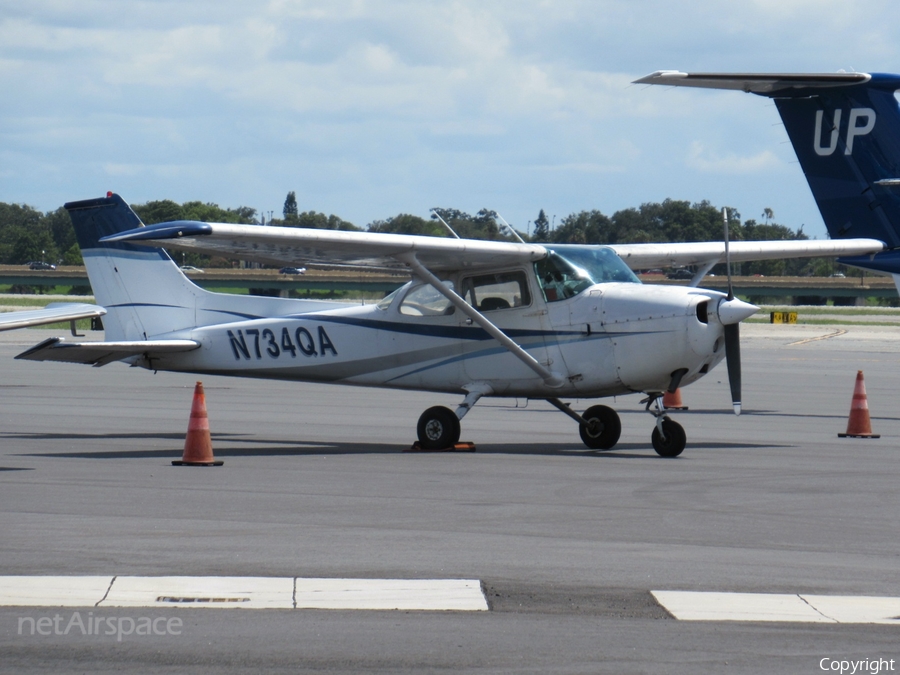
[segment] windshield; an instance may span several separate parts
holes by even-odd
[[[607,247],[578,245],[556,245],[547,257],[535,263],[535,271],[547,302],[559,301],[574,296],[595,284],[613,282],[642,283],[613,250]]]
[[[555,245],[552,250],[576,266],[586,271],[594,283],[616,282],[633,283],[641,283],[639,279],[621,258],[611,248],[603,246],[575,245]]]

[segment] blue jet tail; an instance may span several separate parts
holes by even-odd
[[[884,241],[889,250],[874,257],[865,256],[839,259],[842,263],[900,275],[900,105],[895,95],[900,88],[900,75],[855,73],[812,74],[710,73],[686,73],[675,71],[659,71],[636,81],[642,83],[744,91],[773,99],[780,114],[831,238],[870,238]]]

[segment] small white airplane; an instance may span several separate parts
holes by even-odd
[[[816,241],[723,242],[600,246],[534,244],[183,221],[144,226],[120,196],[110,193],[104,198],[67,203],[98,305],[89,311],[104,312],[105,341],[74,343],[51,337],[16,358],[104,365],[116,360],[154,370],[320,382],[452,393],[464,396],[455,411],[442,406],[430,407],[418,418],[417,435],[422,449],[450,449],[460,438],[460,422],[482,396],[545,399],[577,422],[585,446],[603,451],[614,447],[622,430],[618,414],[606,405],[593,405],[580,415],[561,399],[565,397],[588,399],[644,392],[647,411],[655,418],[650,442],[660,456],[675,457],[684,449],[687,435],[662,407],[662,393],[695,382],[726,358],[735,413],[741,413],[739,323],[758,309],[727,294],[695,287],[715,263],[792,257],[853,256],[851,264],[875,260],[895,243],[881,231],[864,230],[865,238]],[[413,279],[375,305],[357,306],[321,301],[227,295],[205,291],[187,279],[162,246],[284,266],[344,265],[407,270]],[[696,264],[700,269],[689,287],[643,285],[631,270],[674,264]],[[801,97],[849,86],[816,76],[769,76],[767,92],[789,90]],[[848,133],[847,152],[871,131],[858,113]],[[58,308],[31,317],[31,321],[61,320]],[[16,313],[0,316],[0,330],[13,325]],[[648,76],[671,84],[669,74]]]

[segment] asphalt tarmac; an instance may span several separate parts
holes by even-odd
[[[267,609],[0,607],[0,672],[655,673],[839,673],[839,662],[882,661],[880,673],[900,669],[900,625],[677,620],[656,602],[650,591],[700,591],[900,597],[900,416],[895,405],[900,382],[900,333],[894,328],[743,326],[744,415],[732,415],[725,365],[682,392],[688,411],[674,415],[687,431],[688,447],[678,459],[660,459],[650,447],[651,419],[634,396],[607,402],[622,415],[622,440],[611,453],[585,450],[573,422],[544,402],[481,401],[463,422],[463,439],[477,443],[476,453],[408,453],[418,416],[427,406],[458,403],[456,396],[211,377],[204,380],[215,453],[225,466],[212,468],[172,467],[181,454],[195,378],[110,365],[102,368],[12,360],[12,356],[55,332],[32,330],[0,333],[0,575],[223,576],[481,580],[491,610],[479,612]],[[165,635],[29,634],[22,621],[60,615],[66,623],[76,611],[106,620],[180,618],[182,627]],[[873,427],[880,439],[838,439],[846,426],[857,370],[864,370]]]

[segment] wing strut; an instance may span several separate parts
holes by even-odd
[[[532,356],[477,310],[456,293],[445,286],[438,278],[422,265],[412,253],[395,256],[409,265],[416,275],[428,283],[444,296],[458,309],[482,328],[492,337],[541,377],[548,386],[555,388],[561,387],[564,383],[562,378],[542,365]]]

